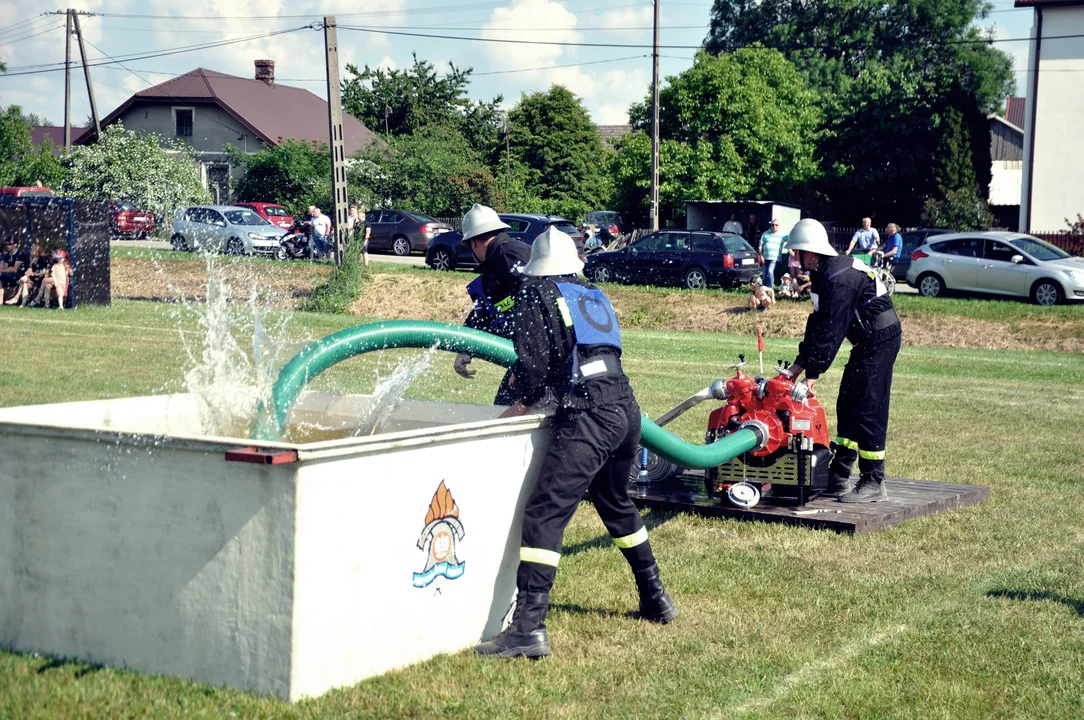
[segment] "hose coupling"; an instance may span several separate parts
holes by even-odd
[[[799,382],[794,384],[790,394],[791,400],[797,403],[804,403],[809,395],[809,388],[807,384],[803,382]]]
[[[752,449],[752,451],[758,451],[765,448],[770,438],[770,431],[767,425],[762,421],[755,419],[751,419],[742,423],[739,429],[747,429],[752,430],[757,437],[757,446]]]
[[[716,379],[709,387],[710,394],[714,399],[722,401],[729,399],[729,394],[726,387],[726,381],[722,379]]]

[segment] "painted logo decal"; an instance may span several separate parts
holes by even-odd
[[[425,526],[421,533],[417,545],[418,549],[427,552],[426,564],[422,572],[413,573],[413,585],[418,588],[426,588],[439,576],[452,580],[459,578],[464,572],[466,562],[460,562],[456,555],[456,543],[465,536],[463,525],[459,519],[459,508],[442,480],[433,497],[425,519]]]

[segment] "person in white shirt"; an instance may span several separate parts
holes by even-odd
[[[867,217],[862,219],[862,228],[856,231],[845,254],[850,255],[856,248],[859,253],[870,253],[878,244],[880,240],[878,232],[872,225],[871,218]]]
[[[733,233],[739,235],[743,235],[744,231],[741,223],[736,220],[736,214],[732,213],[729,220],[724,225],[722,231],[726,233]]]
[[[318,259],[327,259],[330,249],[329,239],[332,229],[332,224],[329,218],[323,214],[319,207],[313,206],[310,210],[311,217],[312,237],[313,242],[310,245],[310,259],[313,259],[314,252]]]

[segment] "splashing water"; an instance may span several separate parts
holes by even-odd
[[[434,355],[439,347],[439,343],[429,348],[422,356],[403,358],[391,373],[376,384],[369,403],[359,414],[355,428],[351,433],[351,437],[361,437],[375,434],[384,428],[403,400],[403,395],[415,379],[429,370]]]
[[[268,404],[282,354],[289,346],[286,337],[290,314],[283,314],[276,322],[268,323],[266,313],[258,307],[259,295],[255,278],[241,284],[250,288],[244,312],[231,311],[232,291],[222,275],[227,273],[236,276],[241,266],[235,262],[223,271],[215,254],[206,254],[207,268],[206,302],[186,304],[187,308],[196,313],[198,327],[202,332],[202,347],[194,349],[195,343],[188,341],[181,326],[182,341],[192,365],[185,375],[184,386],[196,399],[200,427],[203,434],[233,437],[251,437],[259,411]],[[250,338],[251,347],[249,352],[238,338]]]

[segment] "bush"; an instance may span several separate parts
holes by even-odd
[[[942,200],[930,199],[926,201],[922,216],[922,222],[928,227],[944,228],[959,231],[971,231],[986,230],[994,224],[995,219],[987,203],[979,194],[977,188],[972,187],[946,193]]]
[[[353,235],[348,241],[342,262],[333,272],[330,278],[324,283],[314,288],[313,294],[303,303],[300,309],[304,311],[337,314],[347,314],[351,306],[361,295],[370,278],[369,270],[363,263],[360,252],[361,239]]]
[[[244,167],[244,175],[234,184],[233,193],[242,202],[273,202],[283,205],[296,217],[304,217],[309,206],[315,205],[325,209],[332,207],[331,175],[330,155],[326,144],[316,145],[288,138],[278,146],[265,148],[256,153],[249,155],[227,146],[232,164]]]
[[[1078,237],[1084,236],[1084,215],[1077,213],[1077,221],[1073,221],[1068,218],[1064,218],[1070,230],[1071,236]]]
[[[139,134],[126,130],[119,122],[104,129],[98,141],[92,145],[75,147],[63,162],[67,172],[60,192],[74,198],[123,200],[134,203],[142,209],[169,217],[178,208],[187,205],[208,202],[210,197],[202,185],[190,147],[173,143],[153,134]]]

